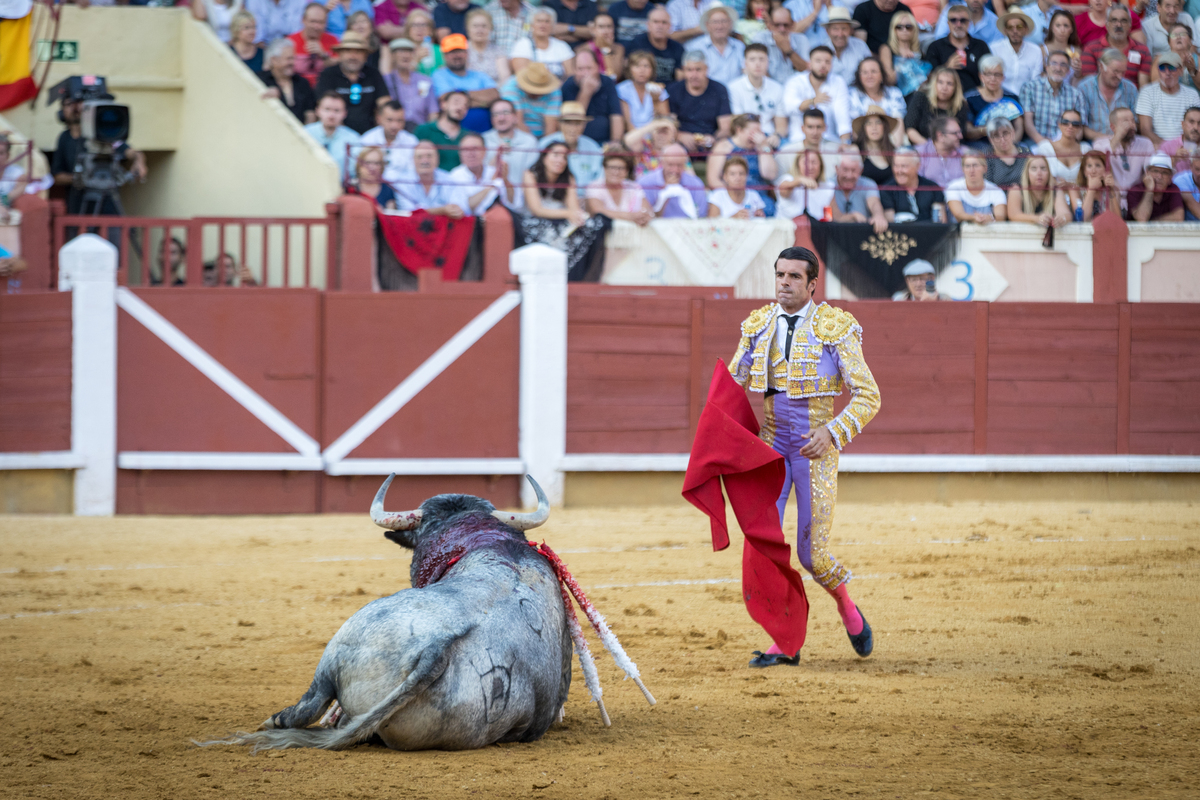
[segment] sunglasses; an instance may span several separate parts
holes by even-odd
[[[1178,69],[1176,66],[1169,64],[1159,64],[1158,68],[1160,72],[1174,72]]]
[[[1059,124],[1065,126],[1082,128],[1083,126],[1082,121],[1065,119],[1061,119]]]
[[[904,24],[899,24],[895,26],[895,30],[912,30],[916,26],[906,23],[902,23]]]
[[[948,20],[949,24],[969,24],[969,18],[949,18]]]

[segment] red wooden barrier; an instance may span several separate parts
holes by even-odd
[[[0,452],[38,452],[70,450],[71,396],[71,298],[70,294],[43,293],[26,295],[0,295]]]

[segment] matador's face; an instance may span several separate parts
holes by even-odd
[[[775,284],[777,301],[787,314],[795,314],[809,302],[816,287],[816,281],[808,279],[807,273],[808,263],[800,260],[778,259],[775,269]]]

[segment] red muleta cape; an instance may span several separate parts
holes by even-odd
[[[765,629],[775,643],[790,656],[802,649],[806,634],[808,604],[800,575],[791,565],[791,548],[784,538],[776,506],[786,474],[782,456],[758,438],[759,426],[743,388],[734,381],[723,361],[718,360],[692,448],[682,494],[690,502],[710,517],[714,551],[729,547],[722,479],[736,518],[746,539],[743,555],[743,596],[750,616]]]

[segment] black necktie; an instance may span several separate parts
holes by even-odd
[[[782,315],[787,322],[788,327],[785,341],[784,352],[785,360],[790,359],[790,352],[795,328],[801,315],[797,314],[795,315]]]

